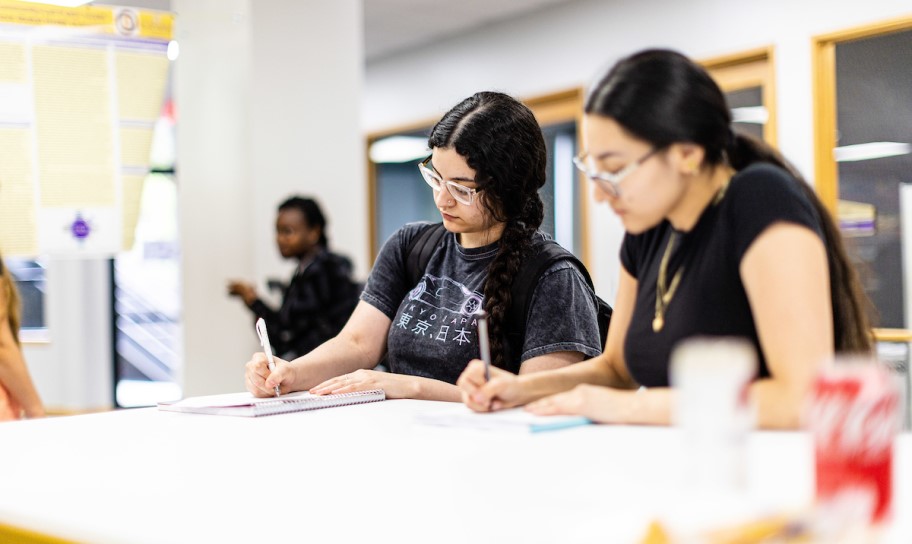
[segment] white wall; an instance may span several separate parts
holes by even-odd
[[[366,208],[363,155],[359,127],[362,60],[361,9],[358,0],[310,1],[282,0],[175,0],[176,36],[182,51],[175,67],[175,99],[178,111],[178,166],[182,255],[184,350],[184,393],[191,395],[243,390],[243,364],[257,347],[250,314],[237,299],[228,299],[225,286],[228,278],[255,280],[262,292],[265,277],[286,276],[289,272],[276,253],[273,231],[276,204],[291,192],[304,192],[320,198],[330,218],[334,244],[351,255],[362,275],[366,269]]]
[[[354,261],[359,276],[366,277],[368,266],[365,167],[360,129],[363,70],[363,40],[361,2],[356,0],[326,2],[322,0],[256,0],[252,5],[251,84],[249,154],[256,213],[253,217],[257,278],[279,274],[285,281],[290,274],[275,247],[274,223],[277,205],[292,193],[316,197],[327,216],[330,247],[347,255]]]
[[[237,390],[243,385],[240,376],[244,355],[256,348],[238,303],[225,295],[225,277],[253,277],[254,247],[251,225],[253,188],[250,179],[248,131],[250,42],[249,5],[246,0],[177,0],[173,5],[176,12],[175,38],[181,45],[181,53],[175,65],[174,94],[178,117],[177,143],[180,235],[182,255],[182,287],[184,338],[184,358],[183,381],[186,393],[193,394]]]
[[[369,132],[438,116],[464,97],[483,89],[498,89],[524,98],[588,83],[598,72],[623,56],[645,47],[672,47],[698,59],[774,44],[775,48],[779,134],[779,147],[809,179],[813,179],[813,156],[811,38],[817,35],[912,13],[909,0],[872,0],[865,2],[834,2],[830,0],[770,0],[762,1],[726,0],[589,0],[563,4],[529,16],[469,32],[371,63],[366,70],[363,127]],[[620,226],[609,211],[592,203],[591,239],[599,243],[593,247],[593,274],[600,294],[612,301],[618,269],[617,252],[621,236]]]
[[[113,384],[111,320],[110,267],[108,259],[51,258],[47,260],[46,291],[46,321],[50,332],[49,343],[23,343],[23,353],[33,379],[46,408],[53,410],[89,410],[111,408],[113,401]]]

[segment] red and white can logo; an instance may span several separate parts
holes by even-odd
[[[877,523],[886,520],[891,512],[892,496],[892,472],[893,442],[901,424],[899,411],[900,395],[895,381],[889,371],[875,362],[865,364],[851,364],[834,366],[823,371],[814,384],[807,415],[807,422],[814,439],[816,472],[816,495],[818,506],[834,503],[867,505],[870,510],[870,522]]]

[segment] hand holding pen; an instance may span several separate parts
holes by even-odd
[[[271,372],[275,370],[276,366],[266,328],[265,322],[263,318],[259,318],[256,323],[256,329],[260,342],[268,361],[268,367]],[[280,390],[278,384],[274,388],[276,398],[280,396]]]
[[[475,314],[477,325],[479,347],[481,359],[471,361],[458,379],[456,385],[460,389],[463,402],[474,411],[483,412],[494,411],[517,406],[528,401],[525,397],[517,375],[502,369],[493,367],[488,332],[488,315],[483,311]]]

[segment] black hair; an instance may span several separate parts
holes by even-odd
[[[777,151],[762,141],[733,131],[731,127],[732,118],[724,94],[706,70],[683,55],[674,51],[654,49],[639,52],[621,60],[593,87],[585,102],[585,113],[611,118],[635,137],[661,149],[677,142],[693,143],[702,147],[705,153],[704,164],[712,167],[728,163],[736,172],[754,163],[770,163],[788,171],[815,208],[823,231],[829,271],[835,347],[836,352],[869,352],[872,347],[871,333],[865,312],[866,300],[855,271],[846,253],[839,230],[827,209],[794,167]]]
[[[312,228],[320,227],[320,237],[317,243],[324,248],[328,248],[328,240],[326,234],[327,221],[318,203],[314,199],[298,196],[293,196],[280,204],[278,208],[279,212],[291,209],[299,210],[303,215],[308,226]]]
[[[544,207],[538,191],[546,181],[547,152],[542,132],[531,110],[516,99],[499,92],[479,92],[457,104],[432,128],[427,147],[454,149],[476,173],[475,180],[483,190],[478,195],[491,220],[505,224],[498,252],[489,266],[484,290],[485,309],[488,314],[492,362],[500,368],[506,365],[504,350],[505,316],[512,303],[511,288],[512,282],[532,244],[532,237],[543,221]]]

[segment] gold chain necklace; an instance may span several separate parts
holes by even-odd
[[[660,264],[656,287],[656,292],[655,315],[652,325],[654,332],[658,332],[662,330],[664,326],[664,315],[666,310],[678,287],[684,268],[682,265],[672,278],[671,285],[667,286],[666,280],[668,263],[677,235],[677,231],[672,231]],[[723,199],[731,178],[729,177],[722,185],[710,203],[715,206]]]
[[[677,231],[672,231],[660,264],[656,288],[655,316],[652,325],[654,332],[660,332],[664,326],[664,317],[665,311],[675,293],[680,281],[684,266],[679,268],[672,279],[670,286],[666,287],[666,276],[668,263],[677,235]]]

